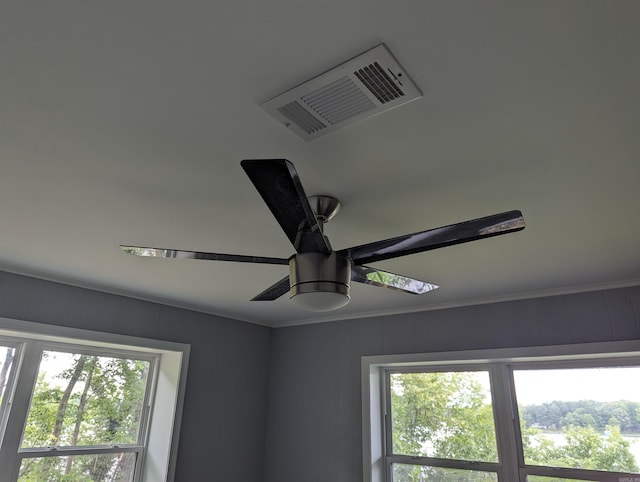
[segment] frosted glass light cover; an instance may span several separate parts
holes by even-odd
[[[306,310],[320,312],[327,311],[331,311],[342,307],[349,303],[350,297],[345,294],[337,292],[327,292],[318,291],[314,292],[309,292],[299,293],[291,298],[291,301],[296,305]]]

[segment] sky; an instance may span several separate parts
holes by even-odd
[[[610,368],[595,368],[540,370],[514,370],[514,377],[516,388],[516,395],[519,405],[525,405],[540,404],[554,400],[572,401],[583,400],[593,400],[602,402],[624,400],[640,402],[640,367],[614,367]]]

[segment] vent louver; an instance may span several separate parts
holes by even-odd
[[[262,104],[262,107],[279,121],[305,139],[311,140],[353,123],[376,115],[421,97],[421,93],[384,45],[380,44],[372,49]]]
[[[404,95],[403,91],[395,85],[391,78],[376,61],[375,63],[357,71],[354,73],[358,78],[376,97],[381,103],[385,103]]]
[[[282,113],[289,120],[302,128],[306,133],[311,134],[325,128],[327,126],[320,121],[306,110],[301,104],[296,101],[290,103],[278,108],[278,111]]]
[[[345,119],[361,113],[367,110],[375,108],[376,106],[349,77],[344,77],[316,91],[302,97],[302,100],[319,115],[333,125]]]

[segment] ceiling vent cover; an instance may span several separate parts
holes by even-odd
[[[372,49],[264,103],[262,107],[279,121],[306,140],[311,140],[350,124],[376,115],[421,97],[420,91],[384,45],[380,44]]]

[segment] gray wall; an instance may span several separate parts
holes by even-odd
[[[260,482],[263,477],[264,448],[269,356],[271,332],[269,328],[132,299],[40,280],[8,273],[0,272],[0,316],[22,320],[186,343],[192,345],[176,473],[176,482],[207,481]]]
[[[180,342],[192,345],[176,476],[176,481],[291,482],[357,482],[362,478],[360,356],[367,355],[464,350],[640,339],[640,287],[603,291],[427,312],[273,329],[8,273],[0,272],[0,317]]]
[[[640,287],[636,287],[426,312],[275,329],[272,340],[265,469],[265,482],[355,482],[362,480],[360,356],[375,355],[516,347],[640,339]]]

